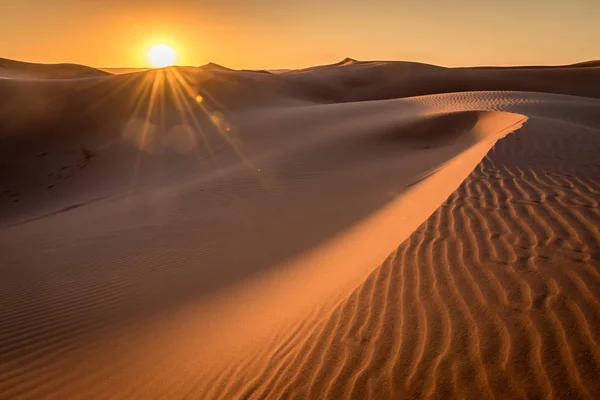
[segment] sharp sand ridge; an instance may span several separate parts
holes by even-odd
[[[172,68],[113,75],[81,66],[44,66],[0,60],[0,134],[0,399],[131,398],[215,399],[312,398],[350,399],[421,398],[600,398],[600,207],[600,69],[594,62],[551,68],[448,68],[405,62],[364,62],[348,59],[332,65],[278,73],[237,71],[215,66]]]

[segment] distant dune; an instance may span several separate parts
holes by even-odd
[[[408,62],[343,60],[331,65],[275,73],[233,70],[216,64],[139,71],[99,70],[74,64],[38,65],[0,59],[0,152],[0,398],[246,399],[529,398],[600,398],[600,165],[600,66],[595,62],[556,67],[451,68]]]
[[[550,69],[554,68],[558,69],[571,68],[569,67],[575,68],[594,67],[600,67],[600,60],[591,60],[587,61],[573,64],[564,65],[546,66],[541,65],[533,66],[515,66],[507,67],[489,66],[477,67],[475,68],[496,69]]]
[[[80,78],[104,76],[108,74],[95,68],[74,64],[42,64],[23,62],[0,58],[0,78],[30,78],[53,79],[61,79]]]
[[[102,71],[112,74],[124,74],[135,73],[147,71],[151,68],[98,68]]]

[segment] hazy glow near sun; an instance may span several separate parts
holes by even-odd
[[[152,47],[148,52],[148,60],[152,66],[159,68],[170,66],[174,64],[176,59],[176,53],[174,49],[167,45],[163,44],[159,44]]]

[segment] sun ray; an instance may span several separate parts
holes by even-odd
[[[195,106],[205,114],[221,135],[227,142],[238,156],[240,160],[255,176],[261,183],[266,183],[266,177],[262,174],[258,174],[259,171],[244,154],[239,141],[235,136],[232,128],[223,118],[215,119],[215,113],[207,108],[206,102],[202,101],[200,102],[194,101]],[[195,100],[197,93],[202,92],[199,88],[195,90],[190,86],[180,74],[173,70],[173,75],[183,89],[187,90],[190,96]],[[212,98],[207,92],[207,97]]]
[[[126,115],[127,121],[124,130],[124,137],[132,140],[138,151],[131,176],[130,187],[134,187],[138,179],[144,153],[169,142],[169,138],[163,141],[156,142],[156,135],[167,135],[179,125],[184,126],[189,134],[201,140],[193,140],[198,160],[205,158],[198,144],[203,143],[217,172],[221,171],[221,166],[217,159],[215,150],[211,144],[203,123],[204,117],[233,151],[239,159],[263,186],[268,190],[270,178],[264,172],[254,166],[244,153],[241,140],[236,135],[234,127],[223,114],[228,112],[198,81],[197,71],[190,71],[178,68],[167,68],[146,72],[138,83],[139,87],[132,98],[133,110]],[[200,121],[199,114],[203,116]]]
[[[174,101],[176,102],[175,106],[184,124],[191,124],[192,131],[199,135],[206,148],[209,153],[209,157],[214,164],[217,171],[220,171],[220,166],[213,152],[212,147],[205,136],[202,128],[200,124],[197,120],[193,110],[186,101],[186,97],[183,93],[182,87],[178,85],[178,81],[173,81],[173,75],[178,73],[174,70],[167,74],[167,80],[169,83],[169,87],[173,96]],[[197,147],[196,150],[198,154],[198,158],[202,158]],[[189,112],[190,119],[188,119],[188,114]]]
[[[160,71],[160,73],[153,76],[152,86],[150,96],[148,100],[145,118],[144,118],[142,126],[142,130],[140,140],[141,145],[138,149],[138,154],[134,165],[134,169],[132,177],[131,186],[135,184],[141,163],[141,159],[145,149],[147,139],[149,124],[150,126],[150,119],[154,110],[154,105],[156,101],[156,98],[160,84],[160,78],[163,71]],[[134,114],[135,119],[136,114]]]

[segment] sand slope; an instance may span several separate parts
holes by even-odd
[[[11,101],[0,106],[0,398],[462,398],[598,398],[600,311],[600,195],[600,107],[597,66],[516,69],[452,69],[409,63],[358,62],[350,59],[334,65],[276,75],[219,68],[168,69],[86,79],[52,80],[10,79],[0,81],[0,91]]]

